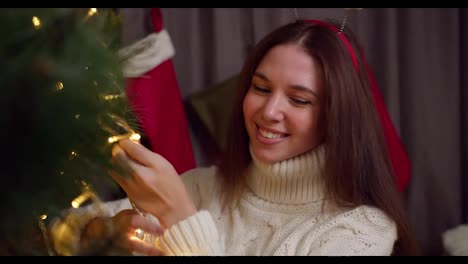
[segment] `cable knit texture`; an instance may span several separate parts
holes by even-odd
[[[273,164],[266,164],[253,157],[253,161],[248,170],[247,186],[237,206],[221,212],[220,194],[221,190],[216,167],[194,169],[183,174],[182,178],[199,211],[195,214],[165,230],[162,236],[155,238],[155,245],[169,255],[304,255],[348,256],[355,255],[391,255],[397,235],[395,223],[381,210],[368,206],[361,206],[351,209],[340,208],[324,198],[321,178],[324,158],[324,146],[320,147],[292,159]]]
[[[220,209],[220,183],[216,176],[217,171],[216,167],[205,169],[195,169],[185,174],[183,178],[200,211],[193,216],[171,227],[158,241],[160,247],[173,255],[340,255],[390,255],[397,236],[395,223],[379,209],[366,206],[346,210],[335,206],[331,203],[325,203],[321,178],[324,161],[324,147],[320,146],[314,150],[289,160],[273,164],[266,164],[253,157],[253,162],[249,169],[248,186],[238,206],[222,213]]]

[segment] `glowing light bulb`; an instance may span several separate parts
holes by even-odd
[[[105,95],[101,96],[106,100],[111,100],[120,98],[126,96],[123,93],[121,94],[112,94],[114,95],[110,94]]]
[[[134,133],[130,136],[130,140],[135,141],[137,141],[141,139],[141,137],[138,133]]]
[[[143,240],[145,239],[145,235],[143,231],[139,228],[137,228],[135,232],[135,233],[134,237],[139,238],[137,239]]]
[[[71,151],[69,158],[69,160],[72,160],[78,156],[78,153],[74,151]]]
[[[88,12],[88,16],[92,16],[96,14],[97,14],[97,8],[90,8]]]
[[[71,206],[74,208],[78,208],[82,204],[88,199],[92,196],[92,193],[88,191],[86,191],[77,197],[71,202]]]
[[[61,90],[65,87],[64,86],[62,82],[57,82],[55,87],[56,87],[57,90]]]
[[[113,143],[125,138],[128,138],[133,141],[137,141],[140,140],[141,136],[137,133],[131,133],[127,134],[116,136],[109,137],[108,140],[109,143]]]
[[[41,22],[39,18],[35,16],[33,16],[32,19],[32,23],[35,29],[37,29],[41,27]]]

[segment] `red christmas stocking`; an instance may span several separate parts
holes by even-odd
[[[175,52],[168,33],[162,26],[162,16],[160,8],[152,8],[151,13],[152,22],[155,32],[140,40],[120,50],[119,54],[125,61],[123,68],[124,75],[127,79],[127,95],[143,131],[147,137],[151,150],[165,157],[175,168],[179,174],[195,167],[195,162],[184,107],[171,58],[174,56]]]

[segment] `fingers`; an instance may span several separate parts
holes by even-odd
[[[119,145],[115,144],[112,150],[112,154],[115,160],[117,160],[120,165],[124,168],[125,172],[130,174],[134,176],[137,175],[143,175],[143,173],[147,173],[150,169],[144,165],[134,161],[133,159],[129,157],[125,151],[119,146]],[[118,183],[120,184],[123,179],[118,179],[114,176],[118,176],[118,173],[114,172],[110,175],[115,178]]]
[[[128,139],[124,139],[119,141],[118,145],[123,149],[130,158],[148,167],[152,165],[153,161],[152,157],[153,157],[154,153],[140,144],[134,142]]]
[[[138,227],[139,228],[143,231],[150,234],[159,236],[162,232],[162,229],[159,224],[153,222],[146,218],[146,217],[139,215],[139,217],[134,217],[132,220],[132,226]]]
[[[156,248],[153,242],[155,237],[160,236],[162,231],[157,222],[152,221],[144,216],[137,213],[133,210],[129,209],[120,211],[113,219],[115,226],[123,236],[117,236],[114,241],[116,246],[130,252],[134,252],[145,255],[164,255],[161,251]]]
[[[162,229],[158,224],[151,221],[145,217],[140,215],[137,215],[132,218],[132,227],[139,227],[133,230],[133,234],[129,236],[129,243],[132,250],[145,255],[163,255],[163,253],[154,246],[154,243],[148,243],[146,239],[141,239],[137,233],[143,231],[145,236],[151,235],[155,237],[162,234]],[[150,241],[154,241],[151,238]]]
[[[122,176],[117,173],[118,172],[112,171],[108,171],[108,174],[116,181],[118,185],[125,189],[124,187],[125,183],[123,180]]]
[[[123,221],[128,223],[128,227],[130,228],[130,234],[135,235],[135,230],[140,229],[146,233],[158,236],[162,233],[162,229],[158,223],[150,219],[143,215],[138,214],[135,210],[131,209],[127,209],[119,212],[115,217],[121,219],[128,219]]]
[[[162,251],[158,250],[154,245],[146,242],[136,237],[130,237],[129,240],[130,247],[132,248],[132,251],[137,252],[144,255],[153,256],[160,256],[164,255]]]
[[[138,214],[134,211],[136,210],[130,209],[124,209],[122,210],[115,215],[118,216],[126,216],[124,217],[136,215]]]

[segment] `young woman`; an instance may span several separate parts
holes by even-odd
[[[138,209],[158,219],[149,220],[132,209],[128,199],[107,203],[108,217],[97,217],[93,210],[86,209],[87,213],[70,211],[70,215],[83,215],[82,228],[75,235],[72,253],[103,254],[101,250],[93,253],[88,249],[97,249],[96,241],[111,241],[115,247],[140,254],[161,255],[412,255],[420,253],[413,237],[397,190],[385,140],[370,87],[366,69],[358,46],[348,29],[340,33],[335,25],[318,21],[297,21],[275,30],[258,43],[244,65],[222,162],[217,166],[193,169],[179,177],[170,163],[161,156],[130,140],[122,140],[114,147],[114,158],[129,165],[133,172],[130,178],[111,173]],[[149,242],[138,238],[139,229],[154,235],[154,241]]]

